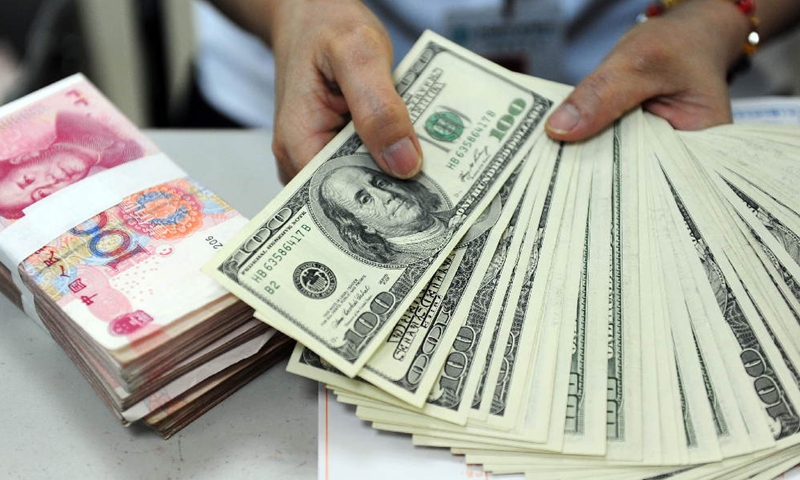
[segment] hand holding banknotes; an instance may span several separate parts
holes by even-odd
[[[400,178],[412,177],[421,169],[421,150],[404,105],[392,86],[391,74],[391,44],[383,26],[368,8],[356,0],[336,0],[322,4],[281,0],[246,2],[239,0],[215,0],[215,4],[241,25],[268,41],[275,54],[277,75],[276,90],[276,113],[273,148],[284,182],[293,177],[352,116],[356,129],[381,169]],[[668,120],[677,129],[694,130],[729,122],[731,117],[726,77],[731,67],[743,56],[743,46],[753,25],[733,1],[691,0],[668,10],[658,17],[631,29],[594,72],[585,78],[548,121],[547,130],[553,139],[571,141],[586,139],[606,127],[624,113],[641,104],[650,111]],[[764,40],[797,21],[800,9],[792,0],[758,1],[759,32]]]
[[[720,126],[696,132],[678,132],[664,119],[637,107],[587,141],[565,143],[547,138],[543,128],[550,110],[569,95],[571,87],[513,73],[428,30],[395,69],[399,94],[404,101],[426,155],[423,172],[405,183],[381,173],[351,123],[342,129],[278,196],[217,252],[202,270],[256,310],[255,316],[298,341],[287,370],[325,383],[341,401],[356,405],[355,414],[378,429],[413,434],[415,444],[462,450],[465,462],[493,473],[524,473],[530,478],[605,476],[612,478],[701,478],[728,478],[734,469],[767,478],[796,464],[800,439],[799,316],[800,241],[797,126]]]
[[[273,147],[283,182],[288,182],[352,118],[372,156],[384,171],[401,178],[413,177],[421,168],[421,150],[404,104],[396,92],[391,78],[392,52],[391,42],[381,22],[360,1],[340,0],[315,3],[277,0],[246,2],[235,0],[216,0],[217,6],[242,25],[268,41],[274,51],[276,66],[276,116]],[[259,2],[259,8],[249,8]]]
[[[548,132],[554,139],[570,141],[580,140],[597,133],[629,110],[641,104],[648,110],[668,120],[673,127],[682,130],[696,130],[732,121],[726,74],[742,53],[742,43],[749,29],[747,17],[716,0],[702,0],[683,3],[665,13],[633,27],[617,44],[597,69],[583,80],[548,121]]]
[[[727,81],[728,73],[744,55],[743,46],[753,28],[747,15],[742,14],[735,3],[715,0],[694,0],[679,4],[660,15],[632,28],[617,44],[597,69],[583,80],[547,122],[548,132],[553,139],[568,141],[582,140],[597,133],[628,111],[641,104],[647,110],[667,120],[675,128],[681,130],[697,130],[732,121]],[[758,27],[762,40],[785,28],[799,17],[800,6],[780,0],[758,2]]]

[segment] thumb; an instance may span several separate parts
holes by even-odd
[[[652,92],[643,88],[647,83],[644,79],[632,77],[622,78],[605,64],[579,82],[573,91],[549,117],[545,126],[547,134],[553,139],[563,141],[575,141],[585,139],[601,131],[629,110],[637,106],[652,96]]]
[[[342,42],[343,49],[332,55],[332,69],[350,111],[356,130],[380,168],[388,173],[401,178],[408,178],[417,174],[422,166],[420,145],[413,128],[406,106],[394,88],[390,72],[391,53],[390,48],[383,45],[382,38],[374,35],[364,35],[357,36],[353,35],[346,41]]]

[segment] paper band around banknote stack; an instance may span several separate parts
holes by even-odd
[[[167,438],[281,358],[290,344],[289,339],[253,318],[251,310],[198,271],[203,261],[245,223],[245,219],[221,198],[192,179],[126,119],[82,75],[76,75],[0,108],[0,253],[0,290],[50,333],[87,378],[97,393],[124,425],[141,419]]]
[[[82,222],[120,203],[124,197],[171,180],[186,177],[186,173],[162,153],[126,163],[85,178],[31,205],[24,210],[25,216],[0,232],[0,262],[10,266],[17,266],[30,255],[53,239]],[[25,297],[25,305],[30,305],[33,295],[20,279],[18,270],[12,267],[11,270],[15,284]],[[39,323],[38,314],[33,310],[26,309],[26,313]]]

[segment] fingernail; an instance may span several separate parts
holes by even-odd
[[[577,125],[580,118],[580,115],[576,107],[571,104],[567,103],[561,105],[550,117],[547,124],[552,133],[563,134],[567,133]]]
[[[403,177],[407,177],[416,172],[420,161],[420,155],[410,137],[406,137],[385,148],[382,152],[382,157],[392,172],[398,176]]]

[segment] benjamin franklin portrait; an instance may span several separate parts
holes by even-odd
[[[450,204],[433,181],[421,175],[412,180],[399,180],[382,173],[368,155],[356,154],[330,160],[316,172],[310,186],[311,208],[315,217],[328,236],[338,245],[356,256],[374,263],[388,265],[407,265],[429,258],[439,252],[454,233],[447,223],[451,219]]]

